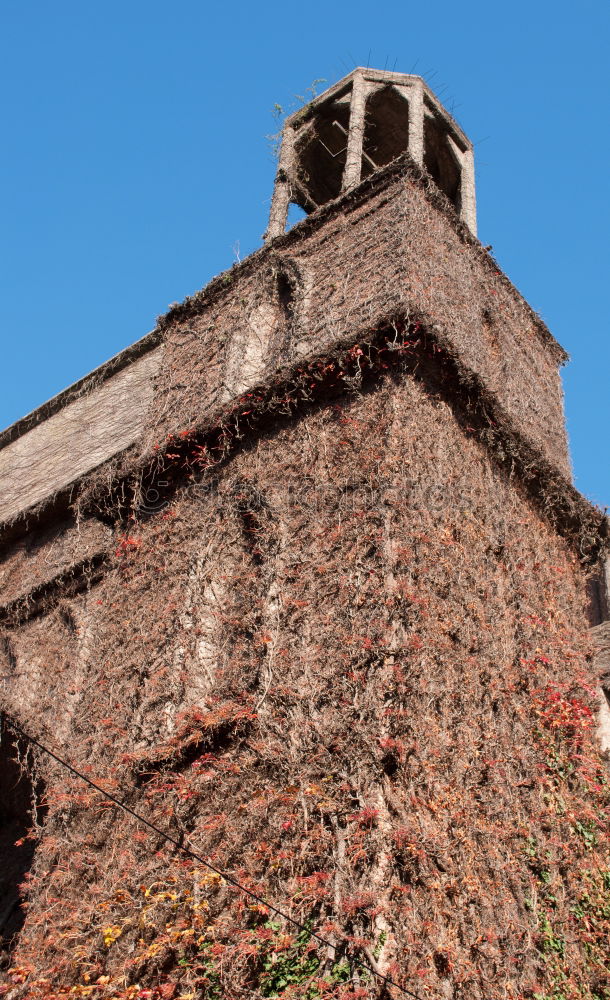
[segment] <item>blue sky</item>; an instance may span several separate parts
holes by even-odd
[[[610,504],[610,438],[608,262],[610,144],[607,112],[610,8],[606,1],[466,2],[319,2],[202,3],[191,0],[107,0],[103,2],[1,0],[0,29],[4,156],[0,165],[3,364],[0,379],[0,424],[4,427],[151,329],[157,315],[258,246],[266,223],[275,165],[266,136],[277,128],[271,113],[276,103],[291,111],[317,77],[332,83],[359,64],[423,74],[476,144],[479,236],[572,356],[563,378],[576,485],[599,505]]]

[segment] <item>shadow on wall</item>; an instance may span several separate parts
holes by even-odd
[[[34,809],[38,823],[42,818],[42,811],[39,805],[41,788],[35,788],[26,770],[24,748],[20,746],[4,716],[0,714],[0,857],[2,861],[0,868],[0,969],[8,968],[15,943],[25,919],[25,911],[21,905],[23,895],[20,888],[32,864],[36,844],[33,839],[24,840],[33,825]]]

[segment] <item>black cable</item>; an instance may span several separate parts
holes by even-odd
[[[30,743],[37,747],[81,780],[93,788],[161,837],[221,877],[228,883],[247,895],[266,908],[308,934],[322,944],[336,952],[337,946],[313,931],[304,924],[271,904],[261,896],[249,889],[202,857],[159,828],[135,811],[123,801],[117,798],[83,774],[27,732],[16,722],[5,716],[5,722]],[[417,995],[376,970],[369,963],[354,958],[354,963],[372,974],[379,980],[416,1000],[422,1000]]]

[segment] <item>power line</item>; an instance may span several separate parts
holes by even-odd
[[[133,809],[123,800],[116,797],[60,757],[50,749],[28,733],[15,721],[5,716],[5,722],[31,744],[37,747],[74,775],[132,816],[141,823],[183,852],[221,877],[226,882],[299,929],[306,932],[321,944],[337,952],[337,947],[331,941],[312,931],[307,926],[269,902],[264,898],[235,879],[159,828]],[[416,1000],[422,1000],[417,995],[378,971],[370,963],[354,958],[353,963],[371,973],[380,981],[391,987]]]

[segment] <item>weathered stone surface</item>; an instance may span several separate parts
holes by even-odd
[[[63,489],[134,442],[144,426],[152,396],[152,381],[161,360],[162,348],[155,348],[80,398],[72,402],[0,450],[0,520],[6,521]]]

